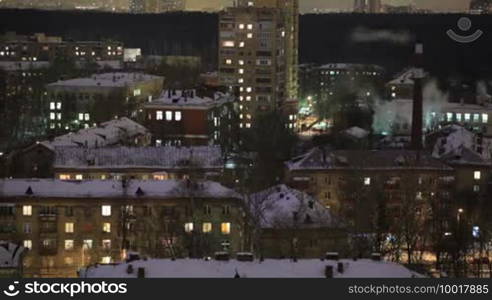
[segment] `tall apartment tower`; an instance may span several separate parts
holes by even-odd
[[[270,111],[276,109],[281,109],[289,114],[290,126],[294,126],[296,118],[297,108],[296,103],[298,88],[298,37],[299,11],[298,0],[237,0],[234,7],[229,7],[220,13],[219,32],[219,79],[221,84],[235,89],[239,92],[241,128],[249,128],[255,115],[259,111]]]

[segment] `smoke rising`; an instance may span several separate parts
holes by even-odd
[[[351,36],[351,41],[358,43],[383,42],[387,42],[395,44],[405,45],[411,43],[413,38],[411,34],[407,31],[378,30],[376,30],[360,27],[354,30]]]

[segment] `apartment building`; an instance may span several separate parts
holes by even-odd
[[[22,180],[0,180],[0,222],[1,226],[0,239],[15,242],[29,249],[24,257],[24,276],[65,277],[75,277],[78,268],[98,263],[106,264],[123,259],[129,251],[138,251],[141,256],[160,257],[197,257],[212,256],[217,251],[224,251],[234,253],[242,250],[243,215],[240,198],[237,194],[215,182],[167,181],[95,181],[71,182],[55,180]]]
[[[138,117],[138,110],[142,104],[159,96],[162,91],[164,79],[163,77],[140,73],[128,73],[116,72],[112,73],[95,74],[89,77],[58,81],[47,85],[47,97],[45,105],[48,117],[47,122],[50,130],[55,133],[64,131],[90,127],[98,123],[118,117]],[[107,109],[101,110],[101,105]]]
[[[207,145],[222,145],[224,149],[233,149],[238,139],[238,128],[239,120],[247,118],[246,114],[239,113],[239,109],[244,104],[238,104],[237,98],[233,95],[216,92],[205,93],[205,91],[196,89],[188,90],[167,90],[157,99],[144,105],[145,123],[153,135],[153,142],[155,146],[172,145],[180,146]]]
[[[221,85],[239,89],[239,99],[242,105],[241,113],[249,117],[242,120],[240,126],[244,128],[250,128],[252,121],[257,112],[284,109],[287,115],[297,115],[297,107],[288,102],[297,101],[298,80],[297,76],[298,54],[298,19],[299,9],[297,0],[264,0],[248,1],[240,0],[235,7],[229,7],[220,13],[219,36],[219,79]],[[290,122],[295,123],[294,118],[290,117]]]

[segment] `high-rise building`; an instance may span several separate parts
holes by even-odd
[[[299,11],[298,0],[257,0],[253,1],[237,0],[235,6],[227,9],[220,13],[219,38],[219,79],[221,84],[239,91],[241,128],[247,128],[251,127],[252,120],[258,111],[270,111],[276,109],[281,109],[289,114],[290,126],[294,127],[296,118],[297,108],[295,104],[297,97],[298,33],[298,19]]]
[[[129,12],[134,13],[144,13],[146,5],[145,4],[145,0],[130,0],[129,5]]]
[[[355,0],[354,3],[354,12],[363,13],[381,13],[382,11],[382,1],[380,0]]]

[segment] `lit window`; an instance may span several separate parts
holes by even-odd
[[[32,249],[32,240],[24,240],[23,242],[23,246],[28,249]]]
[[[247,38],[251,39],[252,37],[253,39],[253,33],[248,33],[247,36]]]
[[[240,74],[244,74],[244,69],[238,69],[238,73]]]
[[[488,114],[482,114],[482,123],[484,123],[484,124],[488,123]]]
[[[158,139],[155,141],[156,147],[161,147],[162,145],[162,140]]]
[[[57,120],[61,120],[62,114],[61,113],[57,113]],[[87,113],[87,115],[88,115],[88,114]]]
[[[475,171],[474,174],[474,179],[476,180],[480,180],[481,178],[481,172],[479,171]]]
[[[156,120],[163,120],[163,111],[156,111]]]
[[[241,48],[245,46],[245,42],[240,42],[239,44],[239,48],[240,46]]]
[[[89,121],[90,119],[90,115],[87,113],[85,113],[84,116],[85,121]]]
[[[172,121],[173,112],[171,111],[166,111],[166,121]]]
[[[102,215],[103,216],[111,216],[111,206],[109,205],[102,205],[102,211],[101,209]]]
[[[239,29],[244,29],[245,28],[245,24],[239,24],[238,28],[239,26]]]
[[[252,87],[247,87],[246,90],[246,92],[250,93],[251,91],[252,93]]]
[[[135,89],[133,92],[133,96],[140,96],[141,94],[141,90],[139,89]]]
[[[106,239],[102,240],[102,248],[106,250],[112,249],[111,248],[111,240],[109,239]]]
[[[248,24],[247,27],[250,31],[251,30],[253,29],[253,24]]]
[[[446,114],[447,116],[447,120],[448,122],[452,122],[453,118],[453,113],[448,113]]]
[[[161,180],[159,181],[167,180],[167,175],[161,174],[155,174],[154,176],[153,174],[153,179],[156,180]]]
[[[84,119],[84,114],[83,113],[79,113],[78,115],[78,119],[79,121],[83,121]]]
[[[232,60],[230,59],[226,59],[226,63],[227,65],[231,65],[232,64]]]
[[[83,249],[85,250],[94,248],[93,247],[93,241],[90,239],[85,239],[87,240],[83,240]]]
[[[245,124],[246,128],[251,128],[251,123],[247,123]]]
[[[234,41],[225,41],[222,43],[223,47],[234,47],[235,45]]]
[[[55,102],[50,102],[50,110],[55,110],[55,106],[56,108],[55,103]]]
[[[74,240],[65,240],[65,250],[73,250],[74,246]]]
[[[104,222],[102,227],[103,233],[110,233],[111,231],[111,223]]]
[[[66,222],[68,223],[65,223],[65,233],[73,233],[74,231],[74,223],[70,222]]]
[[[182,119],[182,112],[180,111],[176,111],[175,114],[175,120],[177,121],[181,121]]]
[[[244,60],[239,60],[238,63],[240,65],[244,65]]]
[[[465,122],[469,122],[471,118],[471,114],[470,113],[466,113],[464,114],[465,120]]]
[[[368,186],[371,185],[371,178],[369,177],[365,177],[364,180],[364,185]]]
[[[60,180],[70,180],[71,178],[71,176],[67,174],[60,174],[59,177]]]
[[[230,234],[231,228],[231,223],[227,222],[225,222],[221,224],[221,230],[222,234]]]
[[[210,233],[212,230],[212,223],[208,222],[204,223],[203,224],[202,229],[204,233]]]
[[[73,258],[71,257],[65,257],[64,260],[65,264],[69,266],[71,266],[73,263]]]
[[[239,78],[238,81],[238,83],[244,83],[244,79],[243,78]]]
[[[55,120],[56,118],[56,114],[52,112],[51,114],[50,112],[50,120]]]
[[[189,222],[187,223],[185,223],[184,228],[185,228],[185,232],[189,233],[193,231],[193,223]]]
[[[459,122],[463,121],[462,120],[462,114],[460,113],[456,113],[456,120]]]
[[[478,114],[474,114],[473,118],[473,122],[478,123],[480,118],[480,115]]]
[[[109,256],[103,256],[101,259],[101,263],[104,264],[110,264],[111,262],[111,257]]]
[[[83,175],[81,174],[77,174],[76,176],[75,174],[75,179],[78,180],[83,180]]]
[[[24,205],[22,208],[23,216],[31,216],[32,214],[32,206],[30,205]]]

